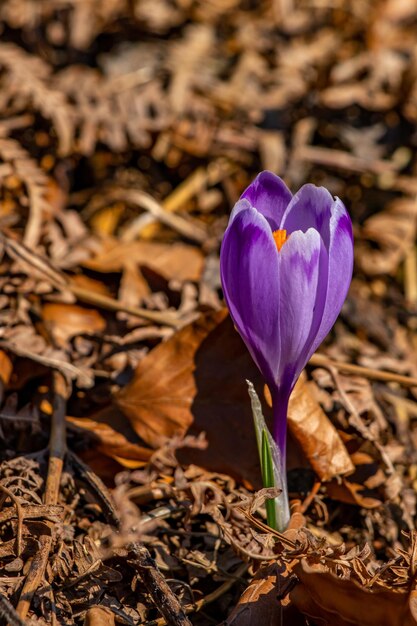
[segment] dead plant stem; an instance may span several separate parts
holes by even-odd
[[[65,421],[67,393],[68,393],[66,381],[60,372],[54,371],[54,388],[55,394],[49,445],[49,459],[44,498],[44,505],[53,505],[57,503],[64,460],[66,452],[66,432]],[[38,551],[33,558],[25,581],[23,586],[17,608],[17,612],[20,618],[24,620],[28,613],[32,599],[43,580],[53,540],[51,527],[51,534],[41,536]]]
[[[395,382],[406,387],[417,387],[417,378],[407,376],[357,365],[343,362],[331,359],[321,354],[314,354],[309,361],[310,364],[315,366],[328,368],[332,367],[341,372],[348,373],[366,378],[371,380],[375,380],[383,382]]]
[[[85,289],[73,283],[68,284],[70,290],[77,299],[86,303],[95,305],[101,308],[112,311],[120,312],[124,312],[129,314],[152,322],[166,325],[175,328],[179,326],[180,322],[177,316],[171,312],[155,311],[149,311],[143,308],[126,306],[114,298]]]

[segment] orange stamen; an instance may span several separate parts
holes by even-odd
[[[277,247],[277,248],[279,252],[287,239],[287,231],[284,229],[279,229],[272,232],[273,236],[273,237]]]

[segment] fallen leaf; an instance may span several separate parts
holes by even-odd
[[[355,581],[336,576],[323,565],[302,559],[293,569],[301,583],[294,588],[290,595],[291,600],[301,611],[312,619],[314,624],[322,626],[417,626],[417,614],[415,604],[415,596],[416,592],[408,593],[396,591],[390,588],[373,590],[364,588]]]
[[[267,626],[278,626],[286,624],[293,626],[305,626],[305,620],[303,616],[289,600],[288,593],[292,583],[290,570],[277,560],[260,568],[243,593],[234,609],[228,618],[221,626],[249,626],[261,624]],[[284,534],[287,539],[291,541],[297,540],[299,530],[305,525],[305,518],[300,512],[292,512],[288,527]]]
[[[135,432],[154,449],[175,435],[183,435],[189,430],[193,435],[205,431],[209,444],[206,451],[182,450],[180,457],[185,462],[193,462],[213,470],[226,472],[260,486],[258,458],[252,420],[251,408],[245,380],[250,379],[258,388],[262,388],[261,377],[238,333],[234,329],[226,310],[203,314],[195,321],[155,348],[139,363],[131,382],[116,395],[116,403],[129,419]]]
[[[144,298],[150,294],[151,290],[148,284],[137,265],[133,261],[126,260],[123,272],[118,295],[118,299],[121,304],[126,307],[134,307],[140,305]]]
[[[327,481],[334,477],[353,472],[355,467],[345,446],[336,429],[328,418],[315,398],[311,390],[316,385],[313,381],[307,382],[306,376],[302,375],[296,385],[290,399],[288,414],[288,423],[292,434],[300,445],[320,480]]]
[[[106,326],[106,321],[97,310],[66,303],[46,303],[42,308],[42,319],[46,329],[52,336],[57,345],[66,349],[68,340],[77,335],[84,334],[92,334],[102,332]]]
[[[83,266],[101,273],[120,272],[126,267],[126,262],[148,267],[168,280],[174,279],[181,281],[198,281],[201,277],[203,269],[204,258],[200,250],[193,246],[181,243],[168,244],[136,240],[131,242],[121,242],[120,240],[106,239],[103,243],[103,248],[101,253],[85,262]]]
[[[82,432],[85,431],[92,440],[94,449],[98,452],[117,461],[121,465],[131,469],[143,466],[143,464],[149,460],[152,454],[152,450],[132,442],[121,432],[113,428],[110,424],[85,417],[80,418],[69,416],[67,418],[68,423],[75,427]]]
[[[156,347],[139,364],[135,371],[133,380],[120,391],[115,398],[118,405],[131,421],[133,427],[139,436],[151,446],[157,447],[174,435],[184,435],[194,420],[191,408],[197,393],[196,368],[197,370],[196,354],[204,340],[209,334],[227,315],[226,310],[199,317],[196,321],[176,333],[172,338]]]
[[[238,603],[230,615],[220,626],[279,626],[283,624],[291,624],[291,626],[305,626],[305,619],[294,606],[283,606],[278,599],[280,588],[287,581],[278,563],[272,563],[258,571],[240,598]]]

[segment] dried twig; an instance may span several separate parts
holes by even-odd
[[[139,543],[135,543],[128,546],[129,549],[133,551],[138,572],[144,583],[156,606],[163,616],[163,624],[172,624],[176,626],[192,626],[185,613],[184,609],[157,567],[154,560],[145,546]]]
[[[397,374],[357,365],[334,360],[320,354],[314,354],[309,361],[310,364],[318,367],[333,368],[342,372],[349,373],[369,379],[385,382],[394,382],[406,387],[417,387],[417,378]]]
[[[32,360],[62,373],[68,380],[75,379],[83,387],[91,387],[94,381],[93,377],[86,371],[82,370],[68,362],[43,355],[22,348],[10,341],[0,339],[0,347],[12,353]]]
[[[192,220],[169,212],[150,195],[143,191],[134,189],[129,189],[117,188],[111,190],[106,197],[107,202],[109,197],[120,200],[140,207],[147,211],[156,219],[179,233],[185,237],[201,244],[207,240],[208,235],[205,228],[200,224]],[[129,230],[133,229],[131,224]]]
[[[206,168],[201,167],[197,169],[179,185],[163,200],[161,204],[166,211],[175,212],[183,207],[193,196],[202,191],[207,186],[212,186],[217,184],[225,178],[231,175],[237,170],[237,166],[231,162],[221,158],[210,163]]]
[[[171,312],[149,311],[143,308],[126,306],[115,299],[80,287],[71,282],[68,286],[77,299],[82,301],[108,310],[128,313],[137,317],[156,323],[162,324],[176,328],[181,325],[181,322],[176,314]]]
[[[300,159],[315,163],[348,170],[356,172],[372,172],[376,174],[383,174],[395,172],[398,169],[395,164],[389,161],[374,159],[373,160],[359,157],[344,151],[315,146],[302,146],[296,156]]]
[[[68,388],[64,377],[58,372],[54,372],[54,382],[55,394],[49,445],[49,460],[44,499],[46,505],[53,505],[57,503],[64,460],[66,452],[66,428],[65,424],[66,404],[66,399],[68,395]],[[24,620],[27,616],[33,596],[39,587],[44,576],[53,540],[52,534],[40,536],[39,549],[33,558],[30,568],[23,586],[17,608],[18,615]]]

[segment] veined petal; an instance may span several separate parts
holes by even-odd
[[[279,279],[278,268],[279,254],[273,238],[271,229],[266,219],[251,207],[238,212],[227,229],[222,243],[220,259],[221,278],[224,294],[232,319],[268,384],[274,385],[274,373],[280,358],[280,337],[278,320],[279,310]]]
[[[304,232],[298,230],[292,233],[282,248],[279,260],[279,276],[280,300],[279,325],[280,329],[282,361],[276,376],[285,392],[291,390],[307,361],[309,349],[313,342],[321,325],[325,302],[327,283],[328,255],[324,243],[317,230],[311,228]]]
[[[298,192],[294,195],[284,214],[279,228],[287,230],[289,234],[297,230],[301,230],[305,232],[310,228],[316,229],[320,234],[327,249],[329,249],[330,235],[329,225],[332,207],[334,203],[334,199],[327,189],[310,184],[306,184],[300,188]]]
[[[308,356],[309,358],[326,337],[336,320],[344,303],[351,281],[353,269],[353,237],[351,220],[344,205],[337,197],[332,206],[329,227],[330,238],[329,245],[328,278],[324,309],[320,326]]]
[[[246,198],[250,203],[254,207],[265,217],[273,230],[278,229],[283,215],[288,205],[292,198],[292,194],[281,178],[269,171],[262,171],[241,195],[241,199]]]

